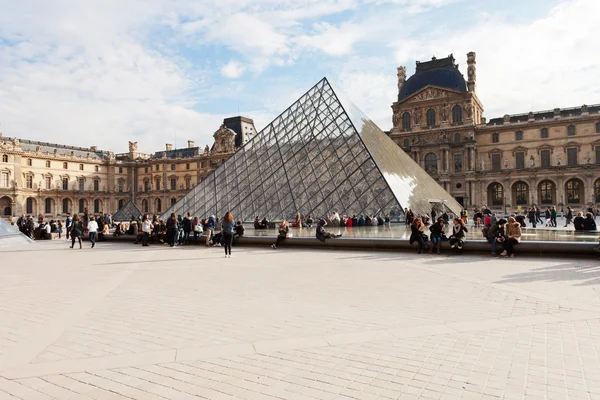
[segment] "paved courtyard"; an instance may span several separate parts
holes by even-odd
[[[547,258],[492,259],[484,256],[418,256],[412,253],[390,253],[234,248],[234,258],[224,259],[221,248],[191,248],[139,247],[124,243],[100,243],[96,249],[69,250],[65,241],[52,241],[22,247],[0,247],[0,399],[139,399],[532,399],[600,399],[600,261]]]

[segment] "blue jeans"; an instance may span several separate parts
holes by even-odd
[[[94,247],[96,242],[96,237],[97,233],[95,232],[89,232],[89,238],[90,242],[92,245],[92,247]]]
[[[441,237],[435,236],[433,236],[430,238],[433,244],[435,245],[441,242],[442,242],[442,237],[440,236]]]
[[[487,238],[488,244],[489,242],[492,246],[492,255],[495,255],[497,250],[498,244],[497,238]]]

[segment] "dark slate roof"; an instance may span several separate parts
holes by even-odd
[[[127,203],[112,216],[113,221],[120,222],[125,222],[135,220],[142,215],[142,213],[132,200],[128,200]]]
[[[582,113],[582,106],[577,107],[561,108],[559,112],[561,117],[565,117],[580,116]],[[533,112],[533,116],[535,121],[544,120],[552,120],[554,117],[554,110],[541,111]],[[509,115],[509,119],[510,123],[528,122],[529,118],[529,113],[525,113],[521,114],[517,114]],[[504,117],[491,118],[487,123],[487,125],[502,125],[504,122]],[[589,114],[596,114],[600,113],[600,104],[595,104],[587,107]]]
[[[35,141],[19,139],[20,147],[25,151],[35,152],[39,146],[39,152],[55,154],[61,156],[68,156],[72,155],[85,158],[89,156],[90,159],[102,160],[103,159],[108,159],[109,152],[99,150],[93,151],[89,148],[85,148],[72,146]],[[13,139],[6,137],[0,137],[0,140],[9,141]]]
[[[179,157],[184,158],[189,158],[199,154],[200,152],[199,147],[191,147],[193,148],[173,149],[175,150],[163,151],[155,152],[153,158],[177,158]]]
[[[451,55],[442,59],[433,59],[427,62],[421,62],[417,61],[415,74],[410,77],[405,83],[398,97],[398,102],[406,98],[427,86],[432,85],[463,92],[467,91],[466,81],[454,61],[454,57]]]

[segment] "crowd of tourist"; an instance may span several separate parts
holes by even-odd
[[[92,249],[98,241],[104,241],[113,227],[113,236],[130,235],[144,247],[153,244],[166,244],[171,247],[195,244],[201,241],[207,246],[223,246],[226,257],[231,257],[231,249],[235,239],[244,235],[245,229],[242,221],[235,221],[231,213],[227,213],[220,219],[213,215],[203,218],[196,216],[171,214],[166,221],[156,216],[143,215],[128,222],[114,221],[110,214],[90,215],[86,209],[82,215],[67,215],[64,223],[60,220],[45,221],[42,215],[36,223],[32,217],[23,215],[17,221],[18,229],[29,237],[37,239],[51,239],[53,234],[71,241],[71,249],[77,242],[82,249],[82,237],[87,234]],[[532,206],[519,213],[511,214],[507,219],[499,217],[487,207],[474,208],[471,220],[466,209],[458,216],[452,217],[446,212],[433,208],[430,214],[415,215],[409,208],[404,210],[405,223],[410,227],[410,244],[416,244],[418,254],[425,251],[441,253],[442,242],[448,241],[451,249],[460,254],[464,246],[469,228],[480,229],[484,238],[492,245],[492,256],[514,257],[516,247],[520,242],[522,234],[521,228],[531,226],[557,227],[557,208],[548,206],[545,210]],[[326,231],[324,227],[365,227],[390,226],[390,215],[381,213],[366,215],[341,215],[336,211],[316,221],[310,216],[297,213],[293,222],[283,221],[271,222],[256,215],[253,228],[258,229],[278,228],[276,240],[271,247],[275,249],[292,236],[290,228],[311,228],[315,225],[315,237],[322,242],[343,236]],[[569,207],[560,211],[565,219],[565,228],[572,224],[575,231],[596,231],[595,218],[599,212],[592,206],[576,213]]]

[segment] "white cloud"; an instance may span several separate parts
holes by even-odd
[[[352,54],[354,45],[362,36],[361,27],[354,24],[348,23],[341,24],[339,27],[334,26],[325,22],[321,22],[314,25],[316,33],[312,35],[303,35],[294,40],[301,46],[319,50],[328,55],[337,56],[342,56]]]
[[[221,68],[221,74],[226,77],[231,79],[235,79],[239,78],[243,75],[245,67],[236,61],[232,60],[222,67]]]

